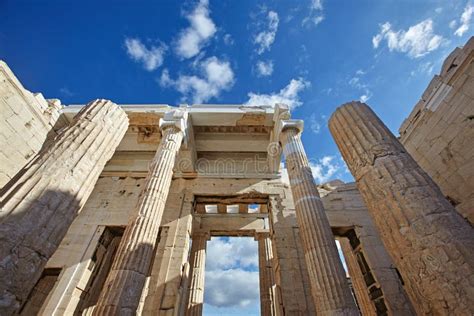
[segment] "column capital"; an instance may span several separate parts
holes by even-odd
[[[186,131],[188,117],[188,113],[185,109],[179,108],[165,113],[164,117],[159,120],[159,127],[161,131],[163,131],[168,128],[173,127],[174,127],[185,133]]]
[[[286,120],[282,120],[280,126],[279,134],[281,137],[281,133],[289,129],[295,129],[299,132],[297,133],[302,133],[304,128],[304,121],[299,119],[290,119]]]
[[[276,122],[280,121],[281,120],[285,120],[290,119],[290,113],[288,105],[280,103],[276,103],[278,104],[275,104],[274,114],[273,121]]]

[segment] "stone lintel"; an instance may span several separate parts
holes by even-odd
[[[255,233],[255,238],[254,236],[255,241],[257,241],[262,240],[266,238],[270,238],[270,233],[269,231],[265,231],[257,230]]]

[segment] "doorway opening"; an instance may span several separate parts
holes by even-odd
[[[209,316],[226,315],[260,315],[259,263],[258,260],[258,243],[251,237],[213,237],[207,242],[204,291],[204,300],[203,315]]]

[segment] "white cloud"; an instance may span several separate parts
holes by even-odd
[[[313,10],[322,10],[323,8],[322,4],[322,0],[311,0],[311,3],[310,8]]]
[[[254,42],[257,46],[257,54],[261,54],[267,50],[270,51],[272,45],[275,39],[279,23],[279,18],[278,14],[274,11],[269,11],[267,15],[267,19],[268,23],[265,30],[262,31],[257,34],[254,39]]]
[[[431,75],[433,71],[434,65],[432,62],[424,62],[426,63],[422,63],[419,67],[419,71],[428,75]]]
[[[316,16],[309,16],[304,18],[302,22],[302,25],[305,26],[312,25],[316,26],[321,23],[324,19],[324,17],[323,15],[320,15]]]
[[[313,177],[318,184],[321,184],[329,181],[335,174],[337,172],[342,168],[335,160],[335,156],[325,156],[317,161],[310,161],[310,165],[312,172]]]
[[[410,74],[411,77],[413,77],[417,75],[428,75],[426,76],[432,75],[434,68],[435,64],[432,62],[428,61],[426,62],[420,63],[416,69],[411,71]]]
[[[372,38],[373,47],[378,48],[383,40],[386,40],[389,50],[405,53],[412,58],[419,58],[437,49],[444,42],[444,38],[442,36],[434,34],[433,29],[433,22],[431,19],[427,19],[419,23],[410,27],[406,31],[402,30],[396,31],[393,30],[391,24],[387,22],[380,26],[380,32]]]
[[[310,83],[301,78],[296,79],[292,79],[288,85],[276,93],[268,94],[259,94],[252,92],[248,93],[249,99],[245,104],[248,105],[269,105],[273,106],[277,103],[283,103],[288,105],[292,109],[296,108],[302,104],[299,98],[299,93],[310,86]]]
[[[361,101],[359,102],[366,103],[372,96],[372,94],[369,90],[368,93],[361,95],[359,99]]]
[[[251,304],[256,305],[259,298],[258,250],[256,241],[251,238],[232,238],[214,237],[208,242],[207,249],[205,280],[205,303],[217,307],[245,307]]]
[[[259,77],[270,76],[273,72],[274,68],[273,61],[269,60],[267,61],[258,61],[256,65],[257,74]]]
[[[316,134],[319,134],[321,130],[321,124],[317,117],[315,113],[314,113],[310,116],[309,121],[309,126],[311,131]]]
[[[452,30],[453,29],[457,26],[457,21],[456,20],[452,20],[449,24],[449,26]]]
[[[148,49],[139,39],[133,38],[125,38],[125,44],[127,53],[134,61],[142,63],[144,68],[149,71],[153,71],[162,65],[164,58],[164,54],[166,50],[166,45],[152,46]]]
[[[183,58],[190,58],[196,56],[207,42],[216,32],[216,26],[210,17],[209,4],[209,0],[201,0],[193,11],[189,14],[186,17],[190,24],[190,26],[182,31],[179,36],[175,50],[178,55]]]
[[[460,37],[464,35],[464,33],[468,31],[471,23],[472,16],[474,12],[474,7],[471,3],[467,3],[467,4],[461,16],[460,21],[460,25],[458,29],[454,32],[454,34]]]
[[[361,81],[359,76],[363,76],[366,72],[362,71],[363,70],[358,70],[356,73],[357,76],[354,77],[349,80],[349,85],[360,90],[362,90],[363,94],[359,97],[360,102],[366,103],[364,102],[366,102],[371,98],[373,94],[372,93],[369,89],[368,85],[362,82]]]
[[[225,34],[223,38],[224,43],[229,46],[232,46],[234,44],[234,40],[230,34]]]
[[[245,307],[251,304],[256,304],[259,299],[259,271],[247,271],[239,269],[232,269],[230,270],[206,271],[205,278],[205,303],[218,307],[233,307],[231,306]],[[219,258],[215,258],[215,260],[219,260]]]
[[[170,77],[167,68],[163,71],[159,82],[162,87],[173,87],[183,95],[183,101],[190,100],[194,103],[203,103],[214,97],[218,97],[222,91],[228,90],[234,85],[234,74],[229,62],[220,60],[214,56],[198,62],[197,66],[200,72],[200,76],[194,75],[180,75],[175,81]]]
[[[321,23],[324,19],[324,16],[322,12],[323,11],[323,7],[322,0],[311,0],[309,8],[309,12],[307,16],[303,19],[302,24],[302,26],[306,26],[307,27],[312,26],[316,26]]]
[[[258,260],[257,243],[251,238],[222,238],[218,237],[216,238],[212,238],[208,243],[208,249],[207,254],[208,260],[206,260],[206,271],[239,268],[258,268]],[[210,260],[210,258],[214,258],[214,260]]]

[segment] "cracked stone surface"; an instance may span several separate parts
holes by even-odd
[[[461,217],[441,192],[439,188],[412,158],[401,144],[368,106],[359,102],[352,102],[339,107],[329,121],[330,130],[352,174],[385,244],[405,282],[408,293],[419,313],[430,314],[461,314],[465,315],[474,313],[474,232],[472,226]]]
[[[69,127],[62,131],[54,141],[37,155],[19,174],[14,183],[10,182],[10,186],[5,188],[0,198],[1,207],[0,242],[0,314],[7,315],[17,312],[39,278],[46,263],[56,250],[71,224],[90,195],[105,164],[112,156],[128,127],[128,119],[124,111],[115,104],[106,100],[97,100],[90,103],[79,112]]]

